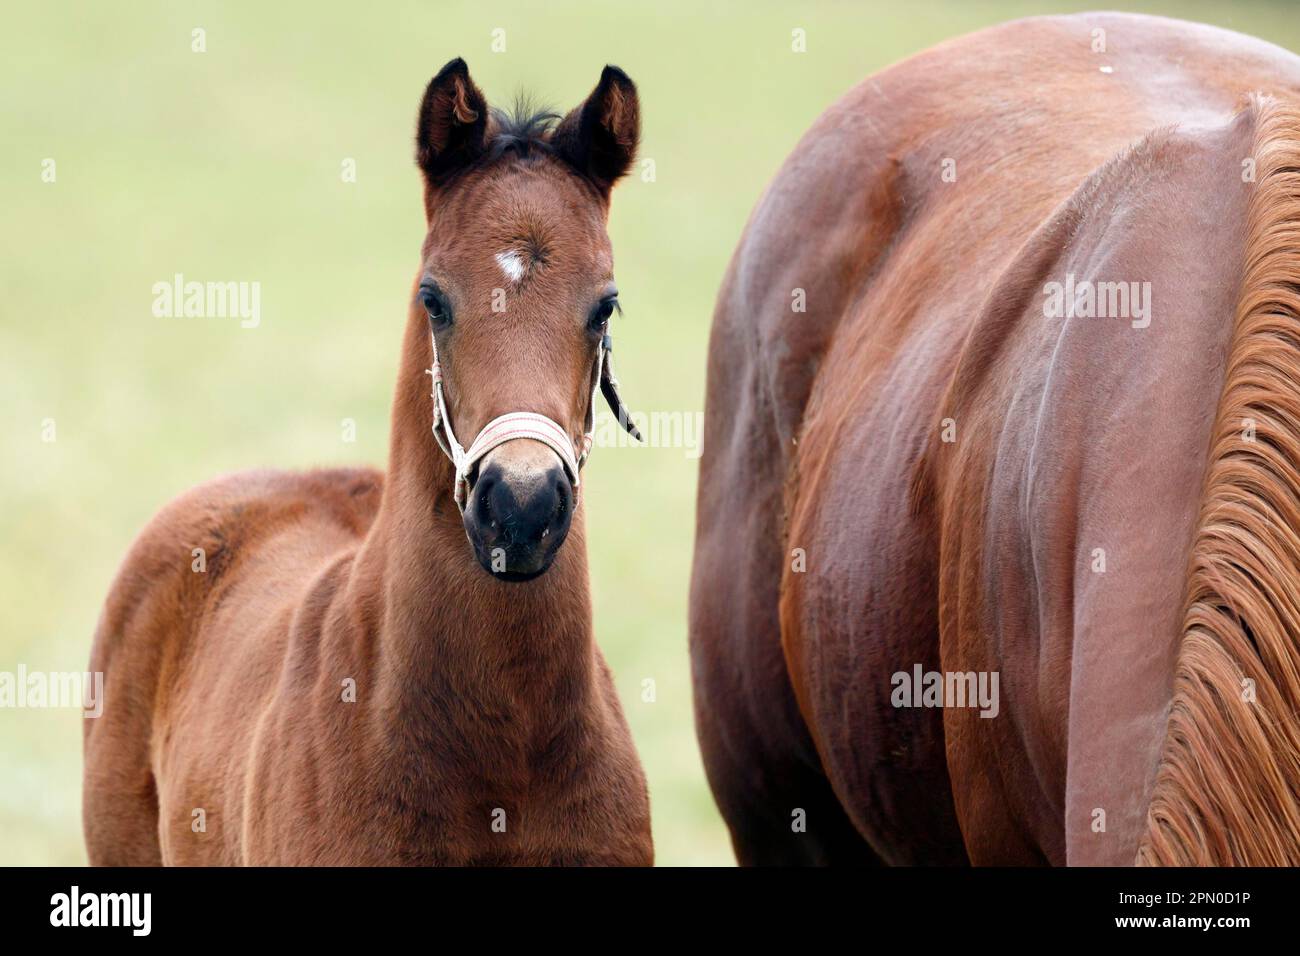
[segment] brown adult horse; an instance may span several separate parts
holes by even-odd
[[[743,863],[848,861],[1094,864],[1300,864],[1300,65],[1298,57],[1260,41],[1200,25],[1108,14],[1023,20],[944,44],[874,76],[827,111],[798,146],[753,213],[719,295],[711,345],[691,617],[697,722],[712,787]],[[958,691],[997,690],[977,709]]]
[[[90,861],[97,864],[650,864],[652,852],[646,784],[607,668],[594,643],[578,473],[585,457],[598,387],[618,403],[606,356],[608,322],[616,304],[606,224],[611,187],[632,164],[639,127],[637,91],[623,72],[607,66],[592,96],[565,118],[492,113],[459,59],[432,79],[420,108],[417,141],[428,227],[405,329],[386,475],[374,471],[258,472],[223,478],[190,491],[163,509],[136,541],[113,585],[95,640],[90,668],[106,672],[104,716],[86,724],[84,818]],[[478,436],[465,450],[455,437]],[[190,554],[205,549],[205,568]]]

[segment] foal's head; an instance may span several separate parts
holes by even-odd
[[[424,175],[428,228],[413,308],[428,319],[434,386],[434,434],[457,468],[456,493],[468,538],[482,567],[504,580],[526,580],[545,572],[562,545],[578,502],[579,472],[589,446],[597,392],[602,390],[626,423],[607,361],[608,325],[618,305],[610,242],[606,230],[610,190],[631,166],[640,130],[635,85],[620,70],[607,66],[590,97],[562,119],[554,114],[514,115],[491,110],[459,58],[446,65],[427,87],[418,118],[417,161]]]

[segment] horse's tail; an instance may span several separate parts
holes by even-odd
[[[1256,118],[1253,152],[1255,175],[1248,202],[1244,268],[1224,384],[1216,415],[1199,519],[1191,555],[1181,644],[1176,659],[1171,710],[1137,863],[1152,865],[1300,865],[1300,109],[1260,96],[1250,102]]]

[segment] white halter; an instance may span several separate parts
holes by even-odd
[[[511,412],[490,420],[472,441],[468,449],[463,448],[454,434],[447,408],[442,374],[435,337],[431,334],[433,366],[425,372],[433,377],[434,414],[432,430],[436,440],[455,467],[454,497],[460,512],[464,511],[469,482],[469,475],[477,463],[492,450],[509,441],[520,439],[531,439],[543,443],[555,452],[565,467],[573,487],[576,507],[580,485],[580,473],[593,445],[596,399],[606,373],[607,337],[602,339],[598,349],[593,386],[587,416],[587,428],[581,449],[577,449],[565,427],[544,415],[533,412]]]

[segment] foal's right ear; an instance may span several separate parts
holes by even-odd
[[[416,161],[431,185],[438,185],[456,172],[478,159],[484,151],[489,108],[483,95],[470,78],[464,59],[456,58],[444,66],[428,85],[419,112],[416,141]]]

